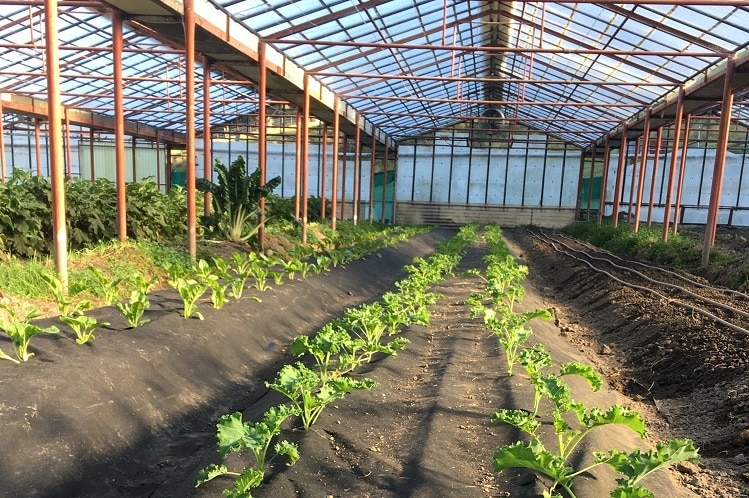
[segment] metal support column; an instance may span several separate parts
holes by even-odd
[[[627,139],[628,127],[626,123],[624,123],[621,136],[621,142],[620,146],[617,171],[617,175],[615,183],[613,204],[612,213],[614,227],[618,227],[620,204],[622,193],[624,176],[624,172],[626,165],[626,159],[628,147]]]
[[[304,93],[303,118],[303,136],[302,140],[303,144],[302,165],[301,177],[302,185],[302,197],[301,201],[302,217],[301,244],[305,245],[307,241],[308,206],[309,180],[309,175],[308,171],[309,167],[309,131],[310,109],[310,76],[305,73],[303,88]]]
[[[203,95],[203,160],[204,164],[203,173],[203,178],[207,181],[212,181],[212,142],[211,119],[211,98],[210,94],[211,84],[211,62],[209,58],[203,57],[203,83],[202,87]],[[204,215],[207,216],[211,215],[212,201],[210,192],[204,192]]]
[[[195,134],[196,130],[195,121],[196,117],[195,106],[195,23],[194,0],[184,0],[185,63],[185,82],[186,124],[186,153],[187,169],[186,182],[187,204],[187,246],[191,260],[195,261],[197,252],[196,205],[196,153]]]
[[[45,47],[49,113],[49,154],[51,158],[51,194],[54,262],[58,277],[66,291],[68,287],[67,252],[67,234],[65,212],[65,190],[63,168],[63,155],[60,90],[58,20],[58,7],[57,0],[45,0],[44,4],[46,13],[54,15],[45,15]]]
[[[124,82],[122,69],[123,33],[123,23],[120,14],[115,11],[112,16],[113,42],[113,76],[114,94],[115,162],[116,171],[115,180],[117,200],[117,232],[120,241],[124,241],[127,237],[126,190],[125,155],[124,132],[124,110],[123,87]]]
[[[649,149],[650,123],[652,111],[652,107],[648,106],[646,110],[643,138],[641,162],[638,178],[637,193],[635,204],[634,223],[633,229],[636,234],[639,230],[640,219],[646,169]]]
[[[599,225],[601,223],[604,215],[606,199],[606,189],[608,178],[608,174],[610,167],[610,157],[611,153],[610,142],[610,135],[607,134],[605,141],[605,148],[603,158],[603,169],[600,193],[599,206],[597,220]]]
[[[684,126],[684,137],[680,167],[679,177],[676,194],[676,198],[674,208],[674,221],[673,228],[674,234],[678,233],[678,225],[681,223],[680,214],[685,172],[688,153],[690,126],[691,128],[691,114],[688,114]]]
[[[4,129],[3,116],[2,99],[0,99],[0,181],[4,182],[6,179],[6,169],[5,148]]]
[[[260,186],[265,185],[267,178],[267,111],[266,107],[267,103],[267,73],[266,44],[261,42],[258,46],[258,168],[260,172]],[[260,218],[258,232],[258,240],[260,247],[264,249],[265,245],[265,198],[261,197],[259,201]]]
[[[359,188],[361,164],[361,130],[359,120],[359,116],[357,115],[355,126],[356,126],[355,139],[355,148],[353,188],[353,208],[352,215],[353,223],[357,225],[359,212],[359,202],[360,188]]]
[[[671,219],[671,215],[673,192],[677,162],[677,158],[679,153],[681,129],[683,116],[683,106],[685,94],[685,89],[683,85],[679,89],[677,100],[677,104],[672,141],[672,148],[670,162],[663,222],[662,233],[662,241],[667,243]],[[686,155],[686,148],[681,154]],[[674,218],[677,217],[675,212]]]
[[[301,185],[302,157],[303,153],[302,134],[303,125],[302,118],[302,110],[298,107],[296,110],[296,143],[295,155],[294,194],[295,203],[294,204],[294,215],[297,220],[301,219],[300,209]]]
[[[368,216],[368,220],[370,224],[373,222],[374,198],[374,183],[376,164],[376,129],[373,125],[372,130],[371,162],[370,174],[369,191]]]
[[[655,193],[655,187],[657,179],[658,163],[658,159],[661,149],[661,142],[663,134],[663,127],[659,126],[657,130],[656,139],[656,145],[654,153],[653,168],[651,179],[651,187],[650,191],[647,221],[648,226],[652,226],[652,215],[654,207]]]
[[[331,228],[335,231],[337,223],[337,210],[338,188],[338,164],[340,133],[340,121],[339,110],[340,102],[337,96],[334,100],[333,117],[333,130],[332,173],[331,198]]]
[[[326,211],[326,180],[327,170],[326,166],[327,160],[327,143],[328,139],[327,124],[324,122],[322,130],[322,141],[320,177],[320,201],[321,199],[320,215],[321,219],[325,219]]]
[[[383,180],[382,189],[381,222],[384,223],[386,222],[386,199],[387,189],[388,167],[388,161],[389,159],[388,154],[389,150],[387,144],[387,137],[386,135],[384,140],[385,144],[385,148],[383,160]]]
[[[41,143],[41,127],[39,118],[35,118],[34,121],[35,148],[36,170],[37,176],[42,176],[42,166]]]
[[[718,217],[724,172],[730,128],[733,102],[733,93],[732,88],[735,70],[735,58],[728,58],[726,67],[717,143],[710,198],[703,250],[702,259],[703,266],[708,264],[711,247],[714,245],[717,228]]]

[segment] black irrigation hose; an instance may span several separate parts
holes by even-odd
[[[691,311],[713,320],[733,330],[744,334],[749,335],[749,330],[740,327],[724,320],[703,309],[670,298],[652,289],[625,281],[616,277],[610,273],[595,267],[589,262],[581,258],[579,258],[557,247],[554,241],[543,239],[536,234],[531,232],[531,235],[541,241],[551,245],[555,251],[565,254],[569,257],[588,265],[593,271],[604,274],[625,286],[635,289],[650,293],[669,303],[685,308]]]
[[[594,251],[605,254],[620,261],[625,261],[628,263],[663,272],[698,287],[705,288],[739,296],[745,299],[749,300],[749,295],[740,291],[724,287],[718,287],[702,283],[670,270],[658,266],[652,265],[638,261],[631,260],[627,260],[611,252],[591,244],[585,241],[574,238],[561,233],[556,233],[557,236],[563,238],[576,242]],[[547,236],[542,230],[540,232]]]
[[[694,298],[705,302],[719,308],[736,314],[745,318],[749,318],[749,313],[725,304],[692,292],[675,284],[653,279],[638,271],[628,267],[619,265],[605,258],[593,256],[581,250],[575,249],[560,241],[556,241],[571,251],[583,254],[590,259],[607,263],[616,268],[630,272],[639,276],[645,280],[654,284],[675,289],[688,295]],[[544,237],[551,241],[555,240],[541,232]],[[717,290],[708,286],[704,286],[712,289]]]

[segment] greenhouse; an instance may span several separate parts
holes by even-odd
[[[0,0],[0,282],[0,424],[6,429],[0,496],[360,496],[675,497],[732,498],[749,494],[749,261],[749,0],[529,1],[377,0]]]

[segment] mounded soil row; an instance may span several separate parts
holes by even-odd
[[[195,490],[195,476],[200,469],[219,460],[214,443],[216,418],[228,412],[243,411],[245,420],[258,419],[267,408],[284,400],[264,387],[284,363],[293,361],[285,350],[295,335],[313,332],[351,306],[376,300],[404,275],[401,268],[416,256],[426,256],[451,233],[438,230],[338,269],[262,293],[248,292],[250,296],[217,312],[204,305],[206,321],[185,320],[174,310],[181,305],[175,293],[156,293],[150,324],[136,330],[102,331],[90,347],[78,347],[67,337],[39,337],[31,344],[38,355],[25,365],[0,364],[0,421],[5,449],[0,458],[0,480],[0,496],[80,496],[217,497],[232,481],[219,478]],[[512,428],[491,423],[491,416],[498,407],[532,409],[532,392],[520,367],[509,377],[499,343],[477,319],[471,319],[464,300],[483,286],[479,278],[462,275],[469,268],[483,268],[484,245],[478,244],[468,251],[458,272],[433,289],[444,296],[434,307],[430,327],[412,326],[402,333],[412,342],[395,357],[379,358],[356,373],[379,381],[375,390],[352,393],[327,408],[311,430],[287,429],[281,436],[299,443],[301,458],[292,468],[275,461],[264,485],[252,494],[258,497],[538,497],[548,482],[521,468],[495,474],[491,457],[498,447],[523,438]],[[619,297],[607,305],[605,295],[616,290],[533,242],[522,230],[506,230],[511,250],[532,269],[521,309],[551,308],[558,318],[552,322],[532,321],[533,335],[528,343],[545,343],[557,365],[572,360],[593,364],[606,375],[607,387],[594,394],[584,384],[572,383],[574,397],[588,405],[606,407],[614,403],[636,409],[647,416],[653,439],[643,442],[627,429],[607,427],[596,430],[580,454],[583,460],[594,450],[643,448],[662,438],[700,436],[675,422],[645,396],[634,392],[627,386],[646,383],[613,339],[619,329],[631,335],[631,321],[619,321],[620,307],[640,309],[642,328],[648,328],[648,303],[633,295],[625,307]],[[739,496],[735,473],[717,469],[712,456],[702,463],[659,472],[645,484],[660,498]],[[616,477],[601,468],[579,477],[577,487],[579,498],[606,498]],[[236,470],[249,463],[249,455],[234,455],[225,462]],[[99,317],[125,327],[112,310],[104,309]]]

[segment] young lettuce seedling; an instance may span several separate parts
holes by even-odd
[[[148,295],[138,290],[132,290],[129,301],[125,302],[125,301],[117,303],[116,307],[128,321],[131,328],[135,328],[148,322],[150,320],[141,320],[143,314],[150,306]]]
[[[8,314],[10,319],[0,317],[0,329],[6,333],[15,347],[15,351],[18,358],[18,361],[0,350],[0,359],[6,359],[16,363],[25,362],[35,354],[28,351],[31,338],[41,333],[54,334],[59,333],[59,329],[54,326],[42,328],[29,322],[42,314],[38,309],[32,308],[27,311],[24,318],[21,320],[17,313],[4,305],[0,305]]]
[[[99,322],[96,318],[85,315],[80,315],[73,317],[59,317],[65,323],[75,332],[77,337],[75,342],[80,345],[85,344],[95,339],[94,331],[98,328],[108,326],[110,322]]]
[[[123,280],[123,278],[119,278],[112,280],[110,280],[103,275],[95,266],[89,266],[88,269],[93,274],[97,281],[99,286],[97,294],[100,297],[105,301],[107,305],[111,305],[118,300],[119,294],[119,287]]]

